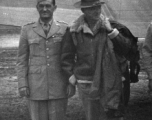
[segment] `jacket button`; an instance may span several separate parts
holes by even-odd
[[[49,56],[46,57],[49,58]]]
[[[49,48],[46,48],[46,50],[49,50]]]
[[[47,64],[47,66],[50,66],[50,64]]]

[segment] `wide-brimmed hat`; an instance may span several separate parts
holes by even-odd
[[[105,3],[104,0],[82,0],[80,1],[75,3],[74,6],[74,7],[79,8],[84,8],[97,6]]]

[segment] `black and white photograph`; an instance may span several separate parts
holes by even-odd
[[[0,0],[0,120],[152,120],[152,0]]]

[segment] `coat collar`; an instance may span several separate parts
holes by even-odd
[[[88,33],[94,35],[93,33],[86,22],[85,22],[84,18],[84,14],[82,15],[76,20],[71,24],[73,25],[70,25],[70,32],[80,32],[82,29],[84,33]],[[104,17],[105,16],[101,15],[101,21],[103,21]]]
[[[88,33],[93,34],[89,27],[88,28],[88,24],[84,21],[84,15],[81,15],[78,19],[74,21],[70,27],[70,31],[73,32],[80,32],[82,29],[84,33]]]
[[[52,36],[60,30],[60,26],[57,22],[53,20],[50,30],[48,33],[47,38],[51,37]]]
[[[57,32],[58,32],[60,28],[59,24],[56,24],[58,23],[54,20],[53,19],[52,24],[47,36],[46,35],[44,32],[44,31],[39,21],[39,19],[34,25],[33,23],[33,28],[36,33],[45,38],[47,38],[47,39],[53,35]]]

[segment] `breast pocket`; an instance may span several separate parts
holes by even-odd
[[[60,54],[61,50],[61,46],[62,38],[61,36],[59,37],[55,37],[53,38],[53,42],[54,54]]]
[[[30,39],[29,41],[30,51],[30,55],[37,56],[39,56],[40,52],[40,39]]]
[[[62,39],[61,35],[60,37],[54,37],[53,40],[54,44],[60,44],[62,40]]]

